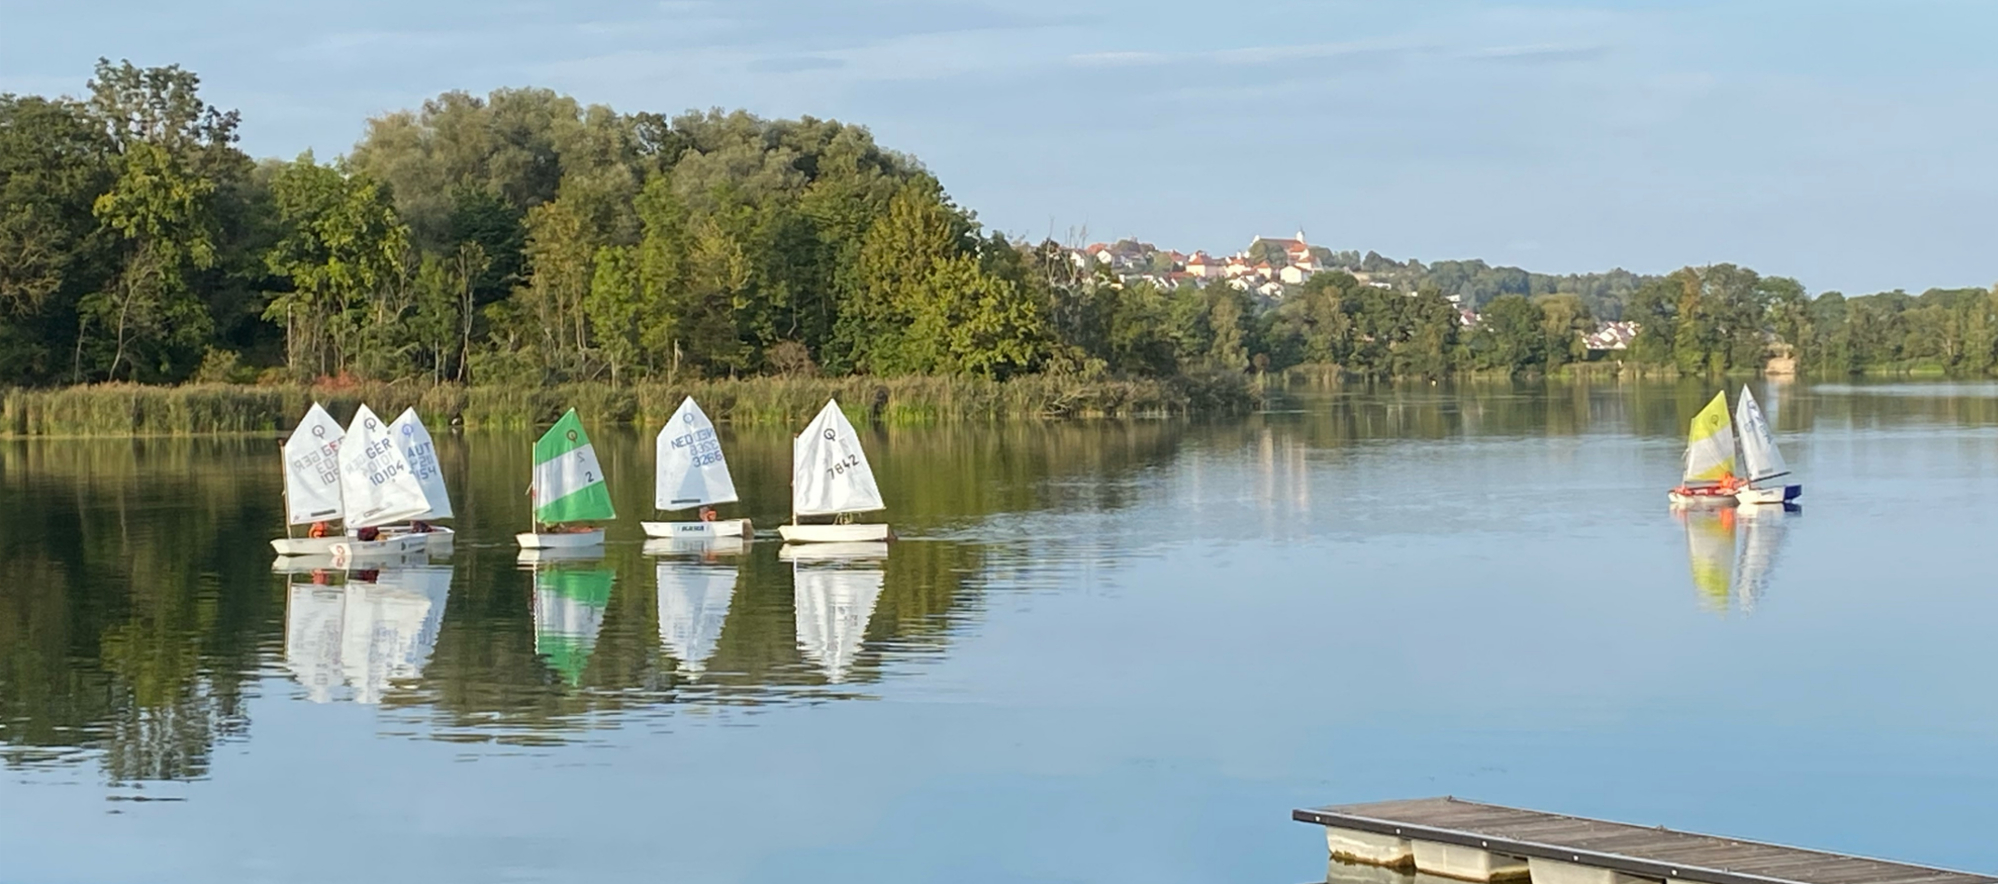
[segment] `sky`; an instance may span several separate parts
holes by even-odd
[[[351,148],[368,116],[413,106],[442,91],[543,85],[625,111],[742,107],[766,117],[827,116],[868,126],[883,145],[915,155],[988,226],[1015,235],[1088,242],[1133,236],[1169,248],[1235,252],[1256,235],[1305,231],[1312,243],[1419,259],[1478,258],[1544,272],[1645,271],[1728,261],[1800,280],[1813,292],[1988,286],[1998,279],[1998,230],[1986,215],[1998,195],[1998,57],[1987,49],[1998,5],[1976,0],[1490,3],[1458,0],[1270,0],[1249,5],[1181,0],[1015,0],[1007,2],[864,0],[573,0],[569,2],[361,0],[334,5],[205,0],[172,3],[0,0],[0,92],[80,94],[98,56],[194,69],[210,102],[243,111],[242,146],[255,156],[338,155]]]

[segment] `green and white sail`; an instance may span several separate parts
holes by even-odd
[[[534,651],[571,686],[579,685],[598,639],[614,585],[614,571],[599,569],[544,568],[534,572],[533,618],[535,626]]]
[[[407,408],[390,426],[390,434],[422,487],[430,508],[426,513],[413,517],[420,519],[448,519],[454,515],[432,437],[413,408]]]
[[[532,494],[536,520],[544,524],[615,519],[615,513],[604,479],[604,474],[592,445],[573,407],[535,443]]]
[[[1714,483],[1735,473],[1735,444],[1724,391],[1718,393],[1693,419],[1690,427],[1685,461],[1684,480],[1688,483]]]

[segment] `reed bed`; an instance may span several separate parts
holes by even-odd
[[[0,436],[174,436],[276,432],[291,426],[316,401],[345,422],[363,402],[387,419],[412,406],[428,423],[476,428],[522,428],[548,424],[572,406],[590,423],[659,425],[691,394],[715,420],[743,424],[800,425],[833,397],[855,422],[894,425],[1021,419],[1168,416],[1248,411],[1261,404],[1260,387],[1241,374],[1220,374],[1159,379],[1089,379],[1061,376],[1027,376],[1004,381],[944,377],[752,378],[616,386],[582,383],[535,387],[433,385],[408,382],[262,386],[211,384],[172,386],[105,384],[53,389],[11,389],[0,393]]]

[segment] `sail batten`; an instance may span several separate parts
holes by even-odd
[[[1736,418],[1741,438],[1742,457],[1749,482],[1764,480],[1787,474],[1789,470],[1777,446],[1771,429],[1759,406],[1745,385],[1736,409]]]
[[[656,438],[655,508],[669,511],[736,501],[738,497],[713,423],[691,397],[687,397],[669,419]]]
[[[361,405],[338,450],[341,485],[346,507],[346,523],[353,528],[376,526],[402,521],[421,515],[430,509],[430,504],[419,481],[389,432],[387,425],[366,406]]]
[[[573,408],[568,411],[535,443],[532,491],[536,520],[545,524],[614,519],[615,512],[604,481],[604,474],[591,442]]]
[[[454,515],[432,437],[413,408],[407,408],[390,426],[390,433],[422,488],[429,507],[427,511],[411,518],[430,519],[447,519]]]
[[[314,403],[283,446],[288,525],[297,525],[344,518],[344,500],[341,487],[338,451],[346,431],[318,404]]]
[[[1735,474],[1735,445],[1724,391],[1718,393],[1693,419],[1690,426],[1684,466],[1684,480],[1688,483],[1713,483]]]
[[[830,401],[794,441],[793,512],[801,516],[835,515],[875,511],[885,509],[873,474],[856,432],[835,401]]]

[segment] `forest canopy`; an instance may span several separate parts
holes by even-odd
[[[1272,370],[1312,361],[1367,375],[1437,375],[1466,369],[1542,371],[1589,356],[1580,339],[1603,319],[1634,319],[1644,329],[1627,358],[1691,372],[1750,368],[1785,347],[1812,370],[1832,373],[1919,365],[1982,373],[1998,362],[1998,307],[1986,290],[1809,298],[1795,282],[1724,264],[1649,278],[1624,271],[1556,277],[1472,261],[1419,262],[1326,252],[1334,267],[1272,299],[1216,281],[1176,285],[1118,278],[1052,241],[1015,241],[984,228],[916,159],[878,145],[866,128],[824,119],[766,120],[744,112],[624,113],[537,88],[444,93],[413,109],[372,118],[347,156],[252,160],[238,146],[239,114],[206,103],[194,72],[100,61],[82,98],[0,95],[0,384],[364,379],[513,384],[784,374],[969,375],[1004,378],[1024,373],[1141,376]]]

